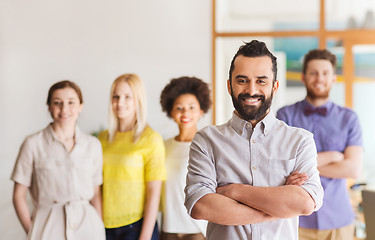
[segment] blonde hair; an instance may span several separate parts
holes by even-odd
[[[146,95],[144,86],[142,81],[137,74],[123,74],[116,78],[113,83],[111,87],[110,97],[109,112],[109,120],[108,135],[109,141],[113,141],[117,131],[119,122],[117,117],[114,112],[112,106],[113,93],[116,86],[119,82],[124,82],[128,84],[132,90],[135,104],[136,118],[136,122],[133,129],[133,140],[134,142],[138,141],[144,130],[147,125],[146,120],[147,116],[146,109],[147,111]]]

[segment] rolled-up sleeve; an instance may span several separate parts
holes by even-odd
[[[195,136],[190,147],[189,158],[188,171],[186,179],[185,196],[185,206],[187,210],[189,215],[191,215],[191,212],[196,202],[201,198],[207,194],[216,192],[217,185],[216,178],[216,173],[214,159],[212,159],[212,151],[208,144],[209,140],[199,131]]]
[[[297,153],[296,166],[296,170],[302,173],[307,173],[309,178],[301,187],[311,196],[315,203],[315,207],[314,211],[317,211],[322,205],[323,201],[324,191],[321,185],[320,177],[317,168],[317,153],[315,143],[313,139],[313,135],[310,133],[304,137],[300,143]]]
[[[33,147],[31,147],[31,142],[30,137],[27,137],[21,146],[11,177],[11,180],[20,184],[24,185],[28,187],[31,185],[33,170],[33,164],[34,160],[33,153]]]

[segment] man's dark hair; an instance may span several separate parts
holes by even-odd
[[[257,40],[253,40],[250,42],[248,42],[241,46],[233,58],[231,62],[229,73],[229,79],[231,84],[232,71],[233,73],[234,67],[234,62],[236,58],[240,55],[242,55],[246,57],[257,57],[268,56],[271,58],[272,62],[272,70],[274,74],[274,81],[276,81],[277,71],[277,58],[269,51],[264,42],[261,42]]]
[[[305,55],[303,65],[303,74],[305,74],[307,69],[308,64],[310,61],[318,59],[319,60],[329,60],[332,65],[335,72],[336,64],[336,56],[327,50],[325,49],[313,49],[315,50],[311,50]]]
[[[211,105],[210,91],[207,83],[204,82],[200,79],[193,77],[189,77],[186,76],[174,79],[173,79],[168,83],[162,91],[160,98],[160,102],[163,110],[167,115],[169,117],[175,101],[180,95],[186,94],[190,94],[194,95],[197,99],[199,103],[201,109],[205,113],[208,111]]]

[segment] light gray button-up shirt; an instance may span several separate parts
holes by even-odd
[[[316,204],[315,211],[321,207],[323,196],[323,192],[317,168],[317,153],[312,134],[305,130],[288,126],[283,122],[275,118],[271,111],[253,130],[251,123],[241,119],[236,114],[225,124],[218,126],[209,126],[199,131],[195,136],[191,145],[187,178],[187,185],[185,189],[185,205],[190,215],[195,203],[206,194],[215,193],[217,187],[233,183],[239,183],[265,187],[272,187],[285,185],[286,179],[294,171],[306,172],[309,178],[301,187],[309,193]],[[298,216],[287,219],[281,219],[269,222],[237,226],[226,226],[213,223],[209,223],[207,233],[207,240],[230,240],[234,239],[255,240],[270,240],[285,239],[289,240],[298,239]]]

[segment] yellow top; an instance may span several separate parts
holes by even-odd
[[[165,150],[162,137],[156,132],[147,126],[144,131],[140,139],[135,144],[133,141],[133,134],[131,131],[127,132],[118,132],[112,142],[108,142],[108,131],[106,130],[99,134],[99,140],[101,141],[103,149],[103,215],[104,223],[106,228],[115,228],[131,224],[139,220],[143,217],[145,199],[146,195],[146,181],[166,180],[165,159]]]

